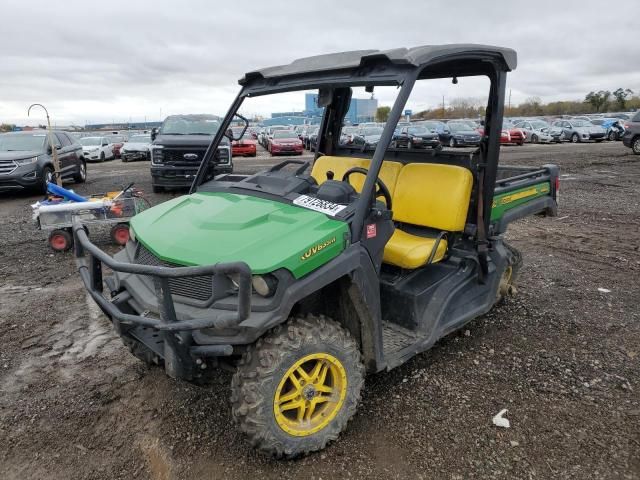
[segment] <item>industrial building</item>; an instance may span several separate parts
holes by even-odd
[[[345,118],[345,123],[357,124],[358,123],[374,121],[377,108],[378,108],[378,100],[374,97],[365,99],[355,98],[351,98],[350,106]],[[323,109],[317,106],[317,101],[318,95],[313,93],[307,93],[305,96],[305,109],[304,114],[308,117],[321,117]]]

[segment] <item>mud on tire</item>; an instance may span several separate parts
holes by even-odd
[[[277,327],[260,339],[245,352],[232,379],[232,416],[246,435],[252,446],[271,456],[291,458],[322,449],[331,441],[336,439],[354,414],[359,402],[365,374],[358,345],[351,335],[336,322],[324,316],[309,315],[304,317],[293,317],[284,324]],[[287,433],[276,421],[274,406],[276,391],[289,370],[300,359],[315,353],[329,354],[339,360],[346,373],[346,393],[344,401],[333,419],[319,431],[303,436],[297,436]]]
[[[497,294],[497,299],[496,303],[502,302],[506,296],[515,294],[516,290],[515,285],[521,266],[523,262],[521,252],[514,247],[503,241],[503,244],[509,253],[507,261],[508,264],[507,269],[509,269],[508,278],[505,278],[504,273],[502,279],[501,279]]]

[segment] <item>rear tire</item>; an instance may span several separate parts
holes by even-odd
[[[636,136],[632,141],[632,150],[634,154],[639,155],[640,155],[640,136]]]
[[[515,285],[523,260],[520,251],[506,242],[502,242],[508,253],[507,266],[501,277],[496,297],[496,303],[498,303],[508,296],[514,296],[517,292]]]
[[[117,245],[124,246],[128,241],[130,237],[129,229],[129,225],[125,223],[118,223],[111,228],[110,235],[113,243]]]
[[[74,181],[77,183],[84,183],[86,180],[86,163],[83,161],[81,161],[76,174],[74,174]]]
[[[617,136],[615,132],[614,131],[610,131],[607,137],[609,141],[615,141],[617,138]]]
[[[240,361],[232,382],[232,416],[254,447],[271,456],[291,458],[322,449],[331,441],[336,440],[355,412],[359,401],[365,373],[357,343],[350,334],[337,323],[323,316],[309,315],[305,317],[294,317],[284,324],[276,327],[247,350]]]
[[[66,230],[61,229],[57,229],[52,231],[49,235],[48,240],[50,247],[55,251],[60,252],[64,252],[70,250],[73,244],[73,238],[70,232]]]

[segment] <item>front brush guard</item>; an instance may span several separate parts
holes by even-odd
[[[183,333],[189,331],[210,328],[223,328],[236,326],[250,315],[252,288],[250,267],[244,262],[217,263],[212,265],[185,267],[173,267],[153,266],[119,262],[91,243],[80,221],[73,218],[74,253],[79,273],[86,289],[101,309],[112,321],[117,330],[121,331],[121,325],[138,326],[156,329],[162,333],[164,341],[164,351],[165,369],[170,376],[189,379],[193,377],[193,360],[190,351],[199,348],[189,346],[191,336]],[[210,275],[216,274],[235,275],[238,279],[238,309],[234,312],[222,311],[209,318],[177,320],[169,279]],[[117,272],[145,275],[153,278],[158,305],[159,320],[123,312],[118,306],[103,297],[102,263]],[[228,349],[220,349],[227,354],[231,353]]]

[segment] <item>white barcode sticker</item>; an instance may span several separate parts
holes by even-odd
[[[302,195],[295,199],[292,203],[299,206],[323,213],[329,215],[334,216],[346,208],[346,206],[304,195]]]

